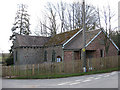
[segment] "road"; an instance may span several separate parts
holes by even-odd
[[[33,80],[34,79],[24,80],[26,79],[20,80],[4,79],[2,81],[2,88],[118,88],[118,73],[120,73],[120,72],[114,71],[115,72],[101,74],[87,75],[83,76],[71,77],[66,78],[52,79],[35,79]]]

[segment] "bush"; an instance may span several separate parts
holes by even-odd
[[[14,60],[12,55],[10,56],[7,58],[6,58],[5,62],[7,66],[12,65],[14,64]]]

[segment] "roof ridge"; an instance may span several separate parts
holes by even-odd
[[[78,30],[79,31],[81,29],[78,28],[73,30],[72,30],[60,33],[56,34],[57,35],[66,33]]]
[[[42,36],[38,36],[26,35],[22,35],[18,34],[16,35],[27,37],[37,37],[46,38],[50,38],[48,37]]]
[[[94,30],[89,30],[85,32],[88,32],[99,31],[100,31],[100,29],[96,29]]]

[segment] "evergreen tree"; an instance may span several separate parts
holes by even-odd
[[[10,41],[11,39],[13,43],[15,39],[15,35],[17,34],[24,35],[29,35],[30,33],[30,27],[29,18],[30,20],[29,16],[30,16],[27,12],[27,6],[23,4],[19,4],[19,7],[16,14],[15,21],[11,30],[12,31],[12,35],[10,37]],[[10,51],[11,52],[12,52],[13,44]]]

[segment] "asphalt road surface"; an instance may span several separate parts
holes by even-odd
[[[30,79],[28,80],[24,79],[20,80],[4,79],[2,81],[2,88],[118,88],[118,73],[120,73],[120,72],[114,71],[115,72],[101,74],[87,75],[83,76],[71,77],[66,78],[52,79]]]

